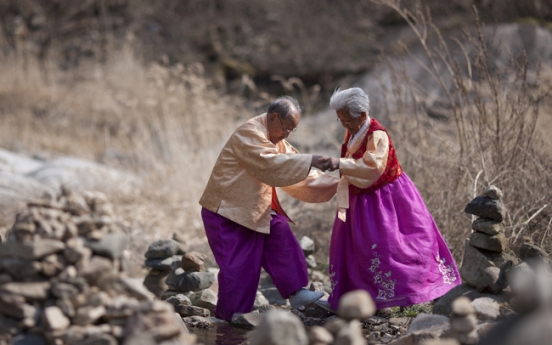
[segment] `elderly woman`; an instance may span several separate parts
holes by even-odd
[[[385,128],[369,115],[369,98],[360,87],[335,91],[330,100],[330,107],[335,110],[338,119],[346,130],[340,159],[332,158],[332,169],[340,168],[341,179],[338,185],[337,200],[338,209],[331,237],[329,269],[333,290],[328,300],[318,302],[335,310],[342,295],[352,290],[363,289],[370,293],[379,309],[396,306],[405,306],[430,301],[441,296],[460,283],[460,276],[454,260],[433,219],[414,184],[402,169],[397,158],[393,144]]]

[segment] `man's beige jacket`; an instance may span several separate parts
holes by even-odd
[[[199,202],[205,208],[252,230],[266,234],[270,233],[272,186],[279,187],[294,198],[302,201],[315,203],[329,201],[336,193],[338,178],[310,168],[312,154],[301,154],[286,141],[282,140],[275,145],[269,139],[266,114],[262,114],[251,119],[237,128],[225,145],[216,162],[205,190]]]

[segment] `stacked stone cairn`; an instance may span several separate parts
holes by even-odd
[[[451,308],[452,308],[450,323],[450,329],[442,336],[445,338],[450,338],[457,339],[462,345],[471,345],[476,344],[479,340],[478,327],[478,322],[474,308],[471,303],[471,301],[468,297],[462,296],[453,301]]]
[[[181,263],[183,253],[184,255],[183,244],[176,240],[174,239],[160,240],[156,241],[150,244],[145,254],[145,265],[149,270],[149,271],[144,280],[144,286],[158,298],[160,298],[165,291],[169,289],[165,281],[172,269],[174,263]]]
[[[217,302],[217,290],[214,284],[216,276],[214,272],[207,272],[205,266],[206,255],[193,251],[185,254],[181,242],[171,239],[157,241],[151,244],[146,253],[146,266],[152,269],[143,282],[149,290],[153,292],[161,299],[173,305],[176,312],[182,317],[190,317],[195,316],[210,317]],[[162,277],[166,277],[162,283]]]
[[[504,272],[519,261],[515,256],[509,253],[508,241],[503,231],[502,223],[506,214],[506,210],[502,201],[502,191],[495,186],[489,186],[482,195],[476,197],[465,207],[465,212],[479,217],[472,222],[473,232],[466,243],[462,265],[460,271],[463,281],[480,291],[490,292],[494,294],[500,293],[507,285]]]
[[[365,345],[366,341],[362,333],[362,326],[360,321],[372,316],[376,312],[375,304],[370,295],[365,290],[356,290],[343,295],[340,300],[337,315],[329,320],[322,326],[311,326],[308,335],[300,318],[294,314],[278,309],[270,310],[264,314],[258,326],[252,331],[250,345],[293,345],[297,344],[324,345]]]
[[[123,254],[126,243],[124,224],[115,219],[112,206],[103,194],[95,192],[77,193],[63,188],[57,196],[47,195],[38,200],[30,201],[18,215],[4,242],[0,244],[0,344],[30,344],[81,345],[102,344],[109,345],[138,343],[146,345],[171,341],[175,344],[190,344],[193,339],[181,319],[175,316],[174,310],[170,304],[153,300],[153,295],[121,272]]]

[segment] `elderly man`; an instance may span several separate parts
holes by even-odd
[[[237,128],[225,145],[217,160],[203,195],[200,200],[204,225],[209,244],[220,269],[218,277],[219,287],[218,302],[214,312],[216,317],[230,321],[234,313],[252,312],[262,267],[269,274],[282,297],[289,298],[292,309],[314,302],[324,295],[320,292],[309,291],[303,288],[308,284],[307,266],[304,255],[288,224],[289,219],[278,202],[275,187],[279,187],[296,199],[307,202],[327,202],[336,194],[338,179],[310,168],[314,167],[324,171],[328,168],[330,158],[307,154],[300,154],[285,140],[300,122],[301,108],[293,97],[283,96],[269,105],[267,113],[254,117]]]

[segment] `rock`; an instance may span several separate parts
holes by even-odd
[[[79,344],[86,345],[117,345],[118,343],[116,339],[116,338],[109,334],[92,334],[85,339],[80,342],[79,343]]]
[[[277,305],[284,305],[288,304],[288,301],[282,297],[276,287],[269,287],[271,288],[266,288],[260,289],[261,292],[269,302],[270,304]]]
[[[474,314],[470,314],[470,315],[461,316],[457,317],[453,317],[451,320],[451,327],[453,331],[461,333],[469,333],[475,329],[476,329],[477,325],[477,319],[475,315]]]
[[[254,311],[249,313],[235,313],[232,317],[231,324],[237,327],[246,328],[253,328],[259,325],[262,319],[262,314],[257,311]]]
[[[257,291],[253,309],[256,310],[263,306],[269,305],[270,304],[268,300],[263,294],[262,292],[258,291]]]
[[[172,266],[174,262],[180,263],[182,259],[182,255],[175,255],[170,257],[162,259],[151,259],[145,260],[145,265],[150,268],[154,270],[162,271],[163,270],[171,270]]]
[[[310,328],[309,333],[309,344],[320,344],[318,345],[327,344],[332,344],[334,340],[333,336],[328,330],[323,327],[319,326],[314,326]]]
[[[106,258],[99,256],[93,256],[90,260],[80,272],[81,276],[85,278],[89,282],[93,284],[97,282],[100,278],[113,272],[114,272],[114,269],[112,261]]]
[[[492,236],[500,233],[504,231],[503,230],[502,222],[486,218],[477,218],[472,224],[472,229]]]
[[[437,300],[434,306],[433,313],[441,315],[450,316],[452,312],[451,306],[453,301],[457,298],[461,296],[465,296],[472,300],[482,297],[487,297],[499,303],[504,303],[508,301],[508,300],[505,296],[479,292],[468,284],[464,283],[453,288],[447,293]]]
[[[500,315],[500,305],[494,300],[490,298],[486,297],[481,297],[473,300],[471,304],[474,310],[475,314],[478,319],[483,321],[492,320],[496,320]]]
[[[529,243],[524,243],[520,246],[519,251],[519,256],[521,260],[526,261],[530,259],[544,259],[549,257],[546,251],[543,249],[533,244]]]
[[[299,243],[303,252],[305,256],[306,257],[314,253],[315,251],[315,242],[310,238],[306,236],[303,236],[299,241]]]
[[[6,284],[0,285],[0,293],[8,293],[19,294],[28,300],[32,300],[39,301],[45,300],[48,295],[51,285],[49,282],[11,282]]]
[[[181,248],[179,243],[171,239],[166,240],[160,240],[156,241],[149,246],[145,254],[146,259],[164,259],[178,254],[182,254]]]
[[[208,272],[197,272],[191,271],[185,272],[181,269],[179,269],[170,273],[166,280],[167,285],[170,287],[183,292],[197,291],[209,288],[215,280],[215,274]]]
[[[415,345],[422,344],[424,345],[432,343],[435,341],[442,341],[438,336],[430,331],[420,331],[408,334],[397,339],[393,341],[389,342],[389,345]],[[374,343],[381,343],[383,339],[379,339]],[[460,345],[457,341],[454,345]],[[438,345],[444,345],[439,342]]]
[[[313,255],[309,255],[306,257],[307,267],[313,269],[317,267],[317,264],[316,259]]]
[[[25,303],[24,297],[18,294],[7,292],[0,294],[0,309],[2,313],[7,316],[17,318],[17,319],[34,318],[37,312],[37,308],[31,305]]]
[[[262,315],[263,315],[261,320],[256,328],[251,332],[250,339],[250,345],[308,345],[308,338],[302,322],[298,317],[291,313],[279,310],[274,310]]]
[[[471,300],[465,296],[461,296],[461,297],[456,298],[453,302],[451,306],[452,314],[454,316],[458,316],[462,317],[473,314],[474,313],[474,309],[472,305],[471,304]]]
[[[199,307],[207,309],[212,312],[216,306],[218,299],[214,292],[208,289],[206,289],[190,294],[189,297],[193,305]]]
[[[183,305],[191,306],[192,304],[191,299],[186,296],[182,294],[177,294],[179,295],[172,296],[167,299],[166,302],[171,304],[175,307],[178,305],[182,304]]]
[[[0,246],[0,257],[4,257],[9,256],[19,258],[25,260],[37,260],[51,254],[56,253],[64,249],[65,245],[62,241],[44,238],[46,239],[38,239],[32,243],[22,243],[13,241],[1,243]]]
[[[343,295],[339,301],[339,304],[337,312],[338,316],[346,320],[359,319],[364,319],[374,315],[376,309],[375,304],[372,298],[369,293],[364,290],[355,290],[347,293]]]
[[[0,259],[0,267],[12,277],[18,280],[33,279],[38,279],[38,275],[41,271],[42,266],[39,262],[35,261],[29,261],[14,257],[5,257]]]
[[[364,338],[362,334],[362,328],[360,322],[355,319],[345,324],[345,326],[338,331],[335,337],[334,345],[364,345],[365,343]]]
[[[196,252],[190,252],[182,256],[181,263],[181,267],[184,271],[188,271],[205,272],[205,265],[206,255]]]
[[[149,291],[159,298],[163,295],[163,293],[169,289],[169,288],[165,281],[171,271],[165,270],[151,270],[144,279],[143,284]]]
[[[64,330],[70,325],[70,320],[65,316],[60,308],[56,306],[51,306],[44,309],[42,315],[45,325],[48,329],[57,331]]]
[[[196,316],[209,317],[211,312],[207,309],[199,307],[180,304],[174,307],[175,311],[183,317],[192,316]]]
[[[484,192],[484,195],[492,199],[498,199],[502,198],[503,194],[501,190],[497,187],[493,185],[488,186]]]
[[[154,300],[154,296],[141,282],[139,278],[133,278],[125,276],[120,276],[118,279],[119,286],[129,295],[141,301],[145,300],[152,301]]]
[[[417,333],[422,332],[430,332],[436,335],[436,336],[440,336],[449,326],[450,319],[448,317],[441,315],[430,314],[420,313],[412,320],[409,327],[408,326],[407,334]]]
[[[507,254],[487,251],[473,247],[470,242],[466,241],[463,260],[462,264],[460,268],[460,273],[464,282],[467,283],[481,291],[488,290],[498,292],[507,284],[503,279],[499,265],[501,264],[505,269],[509,266],[507,259],[510,258]],[[516,260],[514,257],[510,259]]]
[[[471,246],[478,248],[491,251],[500,253],[506,251],[508,248],[508,241],[503,233],[499,233],[495,235],[491,236],[480,232],[473,232],[470,237],[469,241]]]
[[[479,341],[478,345],[492,345],[496,344],[505,345],[516,345],[520,344],[527,345],[536,345],[549,344],[552,337],[552,310],[549,308],[541,308],[527,314],[521,314],[506,320],[498,324],[494,327]]]
[[[96,306],[98,307],[90,306],[84,306],[76,309],[76,314],[74,320],[73,318],[73,323],[77,325],[86,325],[91,324],[95,322],[103,316],[104,316],[106,312],[106,308],[103,306]]]
[[[94,254],[103,256],[107,257],[111,259],[120,259],[125,248],[126,244],[126,235],[119,231],[115,231],[110,233],[106,234],[99,240],[95,241],[86,239],[85,241],[85,245],[92,250]]]
[[[501,200],[492,199],[486,196],[478,196],[471,201],[465,208],[464,212],[471,214],[484,218],[489,218],[498,221],[502,222],[505,218],[506,212],[504,205]]]
[[[11,345],[46,345],[48,344],[42,335],[34,333],[29,333],[31,334],[20,334],[13,338]]]

